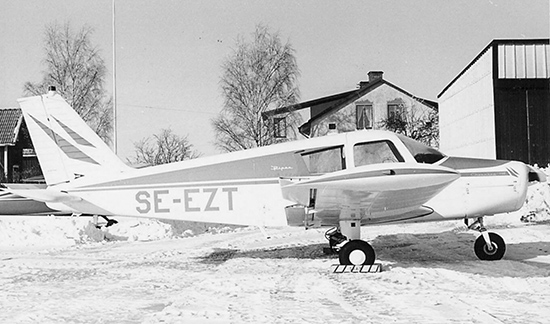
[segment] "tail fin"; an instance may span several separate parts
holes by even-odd
[[[127,171],[131,168],[124,164],[61,96],[54,91],[50,91],[49,94],[24,98],[18,100],[46,181],[49,186],[70,181],[77,178],[101,172],[116,173]]]

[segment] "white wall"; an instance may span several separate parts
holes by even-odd
[[[440,150],[448,155],[496,159],[494,113],[494,97],[492,73],[492,46],[486,52],[447,89],[439,99]]]
[[[367,93],[357,100],[334,113],[316,122],[313,126],[313,136],[322,136],[328,134],[328,123],[335,123],[339,132],[347,132],[356,130],[356,104],[369,104],[373,106],[373,129],[381,129],[380,124],[382,120],[387,119],[388,115],[388,103],[400,101],[407,108],[407,113],[412,114],[417,118],[426,117],[432,109],[410,97],[410,96],[386,84],[384,84]]]

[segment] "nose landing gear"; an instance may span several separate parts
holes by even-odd
[[[498,260],[502,259],[506,251],[506,245],[503,238],[499,235],[495,233],[489,232],[487,230],[484,226],[484,222],[483,217],[479,217],[472,225],[468,225],[468,221],[466,218],[465,222],[469,229],[476,230],[480,232],[481,234],[476,240],[474,244],[474,251],[477,257],[481,260],[487,260],[491,261]]]

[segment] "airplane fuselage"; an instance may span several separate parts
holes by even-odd
[[[471,218],[516,210],[520,208],[525,198],[529,170],[523,163],[515,162],[446,157],[442,155],[433,163],[419,163],[399,136],[389,132],[363,131],[287,143],[126,172],[115,179],[111,175],[104,179],[82,177],[67,185],[55,186],[71,196],[80,198],[61,203],[84,213],[184,220],[193,221],[268,226],[305,225],[294,213],[288,213],[288,205],[295,208],[314,207],[316,225],[333,226],[338,224],[340,210],[344,207],[357,211],[363,225],[402,221],[420,221]],[[358,153],[358,147],[372,146],[380,152]],[[311,191],[316,191],[315,206],[311,206]],[[50,207],[55,208],[56,203],[49,203]]]

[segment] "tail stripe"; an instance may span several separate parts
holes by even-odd
[[[74,146],[66,140],[61,136],[55,132],[38,120],[31,115],[29,115],[40,127],[56,144],[69,158],[90,163],[95,164],[100,164]]]
[[[95,148],[95,146],[89,142],[72,129],[71,128],[67,126],[56,118],[52,116],[52,118],[56,120],[56,121],[71,137],[75,142],[81,145],[89,146]]]

